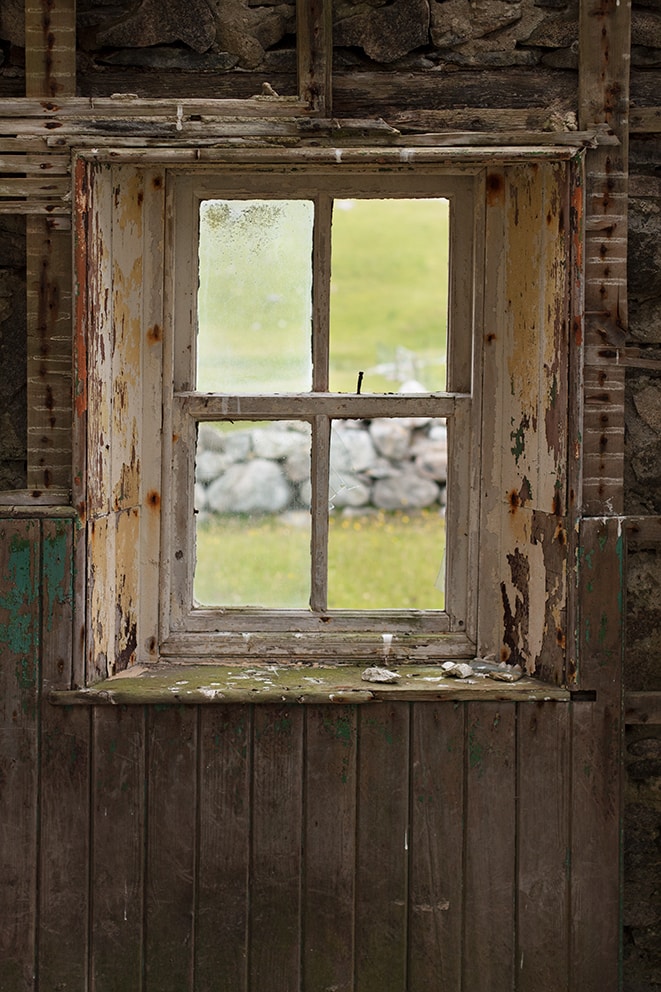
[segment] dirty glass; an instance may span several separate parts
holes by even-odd
[[[198,604],[213,606],[249,606],[304,609],[310,604],[310,426],[304,422],[199,423],[196,457],[196,563],[194,579],[194,597]]]
[[[331,289],[330,296],[330,387],[332,391],[356,392],[360,372],[362,392],[439,391],[446,389],[446,340],[448,297],[449,210],[447,199],[336,199],[333,208]]]
[[[305,391],[311,389],[311,309],[313,202],[306,200],[262,200],[215,199],[202,201],[200,208],[197,367],[197,388],[202,391],[238,393]]]

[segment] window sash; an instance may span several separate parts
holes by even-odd
[[[439,172],[395,169],[382,173],[353,172],[349,175],[309,173],[221,174],[176,177],[170,196],[173,335],[171,429],[165,436],[173,439],[166,461],[172,467],[171,527],[163,558],[164,618],[161,649],[164,654],[249,654],[244,634],[270,634],[289,644],[301,635],[315,633],[316,652],[321,638],[330,645],[336,633],[353,633],[364,641],[400,633],[431,639],[430,655],[469,656],[472,652],[469,566],[470,520],[475,500],[452,497],[470,492],[473,419],[473,309],[475,297],[473,226],[474,210],[473,177],[446,176]],[[333,198],[362,197],[371,198],[448,198],[450,202],[450,266],[449,271],[446,392],[403,395],[327,393],[328,379],[331,219]],[[394,417],[444,416],[448,425],[448,503],[446,559],[451,580],[444,610],[330,611],[326,609],[326,564],[328,532],[328,479],[331,420]],[[252,395],[196,392],[196,301],[199,204],[203,199],[303,198],[314,200],[312,332],[313,381],[310,393]],[[197,422],[221,420],[308,420],[312,425],[312,531],[311,610],[252,610],[245,608],[201,608],[193,606],[193,556],[195,524],[192,508]],[[343,653],[335,643],[331,650],[339,657]]]

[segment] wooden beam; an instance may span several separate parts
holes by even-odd
[[[331,0],[298,0],[297,9],[298,88],[301,99],[307,102],[321,117],[330,117],[332,101],[332,9]]]
[[[630,3],[617,0],[581,0],[579,23],[579,43],[581,54],[579,74],[579,127],[597,123],[607,123],[620,141],[619,147],[601,148],[591,152],[587,170],[585,257],[585,346],[620,347],[624,345],[627,324],[626,288],[627,284],[627,187],[629,80],[629,47],[631,28]],[[583,480],[583,508],[590,515],[623,512],[624,432],[624,369],[613,363],[608,369],[585,367],[585,415],[583,438],[586,465]]]
[[[624,701],[625,709],[625,724],[630,725],[647,725],[656,726],[661,725],[661,692],[657,691],[626,692]]]

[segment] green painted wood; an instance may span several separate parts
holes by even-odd
[[[147,821],[145,899],[145,992],[187,992],[192,986],[195,894],[194,889],[197,822],[197,709],[188,707],[148,708],[146,733]]]
[[[41,711],[40,762],[39,917],[37,974],[40,988],[83,990],[87,979],[88,921],[89,807],[90,742],[92,713],[83,714],[77,708],[52,706],[42,698]],[[44,520],[41,525],[41,602],[42,684],[44,690],[70,687],[72,678],[73,550],[73,521],[64,519]]]
[[[356,844],[356,765],[358,742],[356,706],[320,707],[306,708],[304,769],[305,807],[304,868],[302,882],[303,987],[313,989],[335,989],[339,992],[350,992],[353,988],[354,958],[354,887]]]
[[[94,816],[90,860],[92,918],[90,940],[90,971],[94,987],[107,992],[120,992],[130,989],[140,992],[143,968],[143,903],[144,885],[143,872],[145,817],[144,711],[138,708],[119,707],[95,711],[93,724],[91,802]]]
[[[0,684],[0,921],[0,992],[26,992],[31,989],[35,967],[38,780],[38,734],[37,725],[39,682],[39,522],[2,519],[0,523]]]
[[[458,992],[461,988],[461,957],[463,913],[464,799],[464,703],[412,707],[410,868],[408,942],[409,989],[439,988],[446,992]]]
[[[247,946],[248,928],[250,829],[251,815],[250,792],[252,709],[248,706],[203,707],[200,712],[199,763],[199,851],[197,861],[197,894],[195,940],[195,992],[247,992]]]
[[[513,987],[516,919],[514,914],[516,869],[515,864],[516,824],[515,815],[516,753],[515,703],[480,703],[468,704],[465,747],[466,775],[465,820],[465,902],[463,960],[463,988],[485,992],[502,992]]]
[[[376,992],[387,988],[389,992],[404,992],[407,986],[407,953],[406,940],[409,848],[409,705],[405,703],[384,703],[373,712],[361,707],[359,720],[357,817],[356,896],[356,959],[355,992]]]
[[[250,899],[249,969],[251,992],[270,988],[285,992],[298,992],[300,983],[300,883],[302,868],[302,809],[303,709],[282,706],[254,707]]]

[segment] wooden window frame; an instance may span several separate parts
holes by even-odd
[[[165,504],[162,553],[160,652],[165,657],[243,657],[268,648],[269,656],[322,659],[383,657],[385,635],[390,660],[475,656],[475,605],[470,594],[476,584],[476,551],[479,529],[479,507],[470,473],[478,446],[474,384],[479,373],[474,339],[479,320],[473,303],[482,274],[476,270],[477,176],[453,175],[437,170],[379,166],[375,163],[357,170],[336,172],[309,168],[293,172],[287,167],[265,173],[230,170],[173,176],[168,196],[169,228],[165,311],[175,317],[165,334],[164,381],[174,385],[164,402],[164,491]],[[450,243],[447,388],[444,392],[408,395],[329,393],[327,375],[331,200],[350,197],[430,198],[443,196],[450,202]],[[328,610],[324,601],[330,431],[332,420],[400,416],[447,417],[449,452],[445,561],[450,579],[445,610]],[[197,259],[199,205],[204,198],[309,198],[315,205],[313,261],[313,351],[325,357],[313,363],[315,371],[310,393],[241,396],[195,392]],[[198,422],[220,420],[305,419],[312,425],[313,496],[312,501],[312,604],[309,610],[228,609],[195,607],[193,601],[195,522],[193,507],[194,457]]]
[[[174,223],[171,178],[187,174],[204,183],[212,175],[247,184],[252,197],[284,174],[335,178],[346,191],[345,176],[373,174],[387,195],[389,182],[399,185],[401,196],[413,189],[417,176],[436,175],[440,196],[454,176],[473,187],[475,231],[470,292],[457,298],[470,299],[472,381],[454,397],[423,397],[424,402],[455,404],[456,419],[470,410],[470,430],[456,430],[456,438],[471,438],[470,496],[477,511],[468,517],[467,631],[395,631],[387,638],[389,663],[431,663],[468,654],[514,661],[549,683],[565,684],[573,664],[571,584],[577,485],[574,454],[581,447],[573,399],[581,348],[570,328],[580,327],[583,306],[582,197],[584,162],[581,152],[564,146],[519,148],[309,147],[303,144],[290,148],[217,149],[198,162],[190,150],[81,150],[74,158],[77,204],[75,242],[76,300],[74,497],[82,525],[77,546],[78,669],[88,684],[132,666],[160,662],[286,662],[300,658],[333,664],[384,658],[387,629],[324,631],[278,630],[171,630],[169,597],[159,585],[181,549],[172,545],[170,511],[189,516],[190,502],[171,499],[173,413],[168,399],[173,381],[172,259],[167,254]],[[190,422],[214,418],[204,398],[178,387],[179,414]],[[366,395],[350,416],[368,416],[385,398]]]

